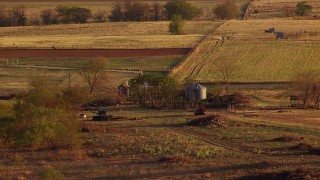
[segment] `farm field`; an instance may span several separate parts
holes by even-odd
[[[251,5],[248,11],[249,13],[248,19],[259,19],[278,18],[283,18],[294,17],[295,15],[295,8],[297,3],[302,1],[298,0],[254,0],[251,4]],[[311,1],[307,1],[313,8],[311,12],[308,16],[310,17],[314,16],[318,16],[320,11],[320,1],[318,0],[313,0]]]
[[[13,177],[38,178],[46,174],[53,173],[69,179],[87,178],[94,179],[168,178],[215,179],[234,179],[247,177],[254,179],[295,176],[304,177],[305,173],[314,178],[319,178],[319,155],[310,154],[307,149],[299,148],[298,143],[309,144],[313,147],[319,147],[320,123],[318,111],[292,110],[285,112],[271,111],[247,111],[243,110],[236,113],[231,113],[223,111],[209,110],[211,114],[219,113],[225,118],[221,126],[214,126],[202,127],[186,125],[186,121],[194,118],[192,113],[185,110],[164,110],[160,111],[140,108],[133,106],[108,107],[108,113],[117,116],[126,117],[122,120],[105,122],[97,122],[85,120],[81,122],[82,126],[88,128],[89,132],[83,134],[85,145],[84,150],[74,151],[59,150],[55,151],[36,151],[1,150],[1,169],[0,177]],[[254,115],[249,118],[246,114]]]
[[[102,60],[106,62],[106,70],[109,71],[115,70],[121,72],[108,72],[114,81],[109,84],[113,87],[116,87],[127,80],[137,76],[137,73],[141,70],[144,72],[166,72],[175,66],[182,57],[183,56],[164,56],[156,57],[116,57],[106,58],[102,57],[94,58],[76,58],[78,57],[68,58],[12,58],[0,61],[0,95],[11,93],[24,91],[28,89],[28,83],[33,77],[40,76],[47,76],[51,78],[53,84],[60,87],[68,87],[68,78],[69,72],[68,68],[71,68],[72,81],[72,85],[77,86],[83,86],[83,82],[78,74],[78,70],[84,66],[89,60],[96,59]]]
[[[280,82],[291,81],[298,73],[311,70],[320,71],[319,53],[320,43],[319,36],[310,36],[309,32],[318,32],[319,24],[312,21],[299,21],[261,20],[250,20],[246,21],[229,21],[216,30],[214,35],[207,37],[198,47],[179,67],[174,70],[181,79],[190,76],[200,81],[212,82],[213,81],[220,81],[223,79],[215,68],[217,59],[223,58],[236,64],[238,68],[236,77],[231,81],[240,82]],[[274,26],[275,29],[286,33],[297,33],[302,36],[298,38],[280,39],[276,39],[272,33],[265,33],[264,30]],[[217,41],[219,35],[223,35],[235,38],[231,40]]]
[[[219,26],[222,22],[198,21],[193,22],[187,22],[184,32],[184,35],[171,35],[168,31],[168,22],[128,22],[110,23],[88,24],[59,25],[45,26],[14,27],[0,28],[0,36],[1,40],[0,44],[0,48],[56,48],[60,49],[67,48],[81,49],[86,48],[95,48],[122,49],[120,48],[131,49],[160,48],[170,48],[193,47],[198,40]],[[203,28],[197,28],[201,26]]]
[[[16,94],[17,93],[26,92],[29,88],[29,83],[33,78],[41,76],[46,77],[50,79],[50,84],[58,89],[61,88],[65,88],[69,86],[69,72],[68,68],[63,67],[43,66],[35,65],[37,66],[27,65],[22,65],[20,66],[0,66],[0,82],[1,80],[0,89],[0,95]],[[128,72],[126,70],[119,72],[107,72],[111,80],[110,80],[109,84],[110,88],[115,88],[122,83],[135,77],[139,74],[136,73]],[[83,79],[79,75],[77,69],[71,69],[70,72],[71,76],[70,81],[71,79],[71,86],[76,87],[84,87],[86,84]]]

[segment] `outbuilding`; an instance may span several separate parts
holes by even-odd
[[[198,83],[190,83],[185,85],[185,98],[188,100],[202,100],[206,99],[206,87],[205,87]]]

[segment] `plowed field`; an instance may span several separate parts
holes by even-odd
[[[168,48],[166,49],[81,49],[83,50],[77,49],[6,49],[0,50],[0,58],[11,58],[30,57],[34,58],[49,57],[134,57],[157,56],[163,56],[182,55],[187,54],[192,48]]]

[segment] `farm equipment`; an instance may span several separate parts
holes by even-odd
[[[95,121],[99,121],[110,120],[111,118],[111,117],[106,115],[106,111],[102,110],[99,110],[98,113],[92,112],[98,115],[97,116],[93,116],[92,120]]]
[[[205,108],[203,106],[199,106],[194,112],[195,116],[201,115],[205,115]]]
[[[275,32],[275,28],[268,28],[270,29],[266,29],[265,32],[268,33],[274,33]]]

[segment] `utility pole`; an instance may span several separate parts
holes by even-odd
[[[69,74],[68,72],[69,76],[69,88],[71,88],[71,67],[70,58],[68,59],[69,61],[68,60],[69,70]]]

